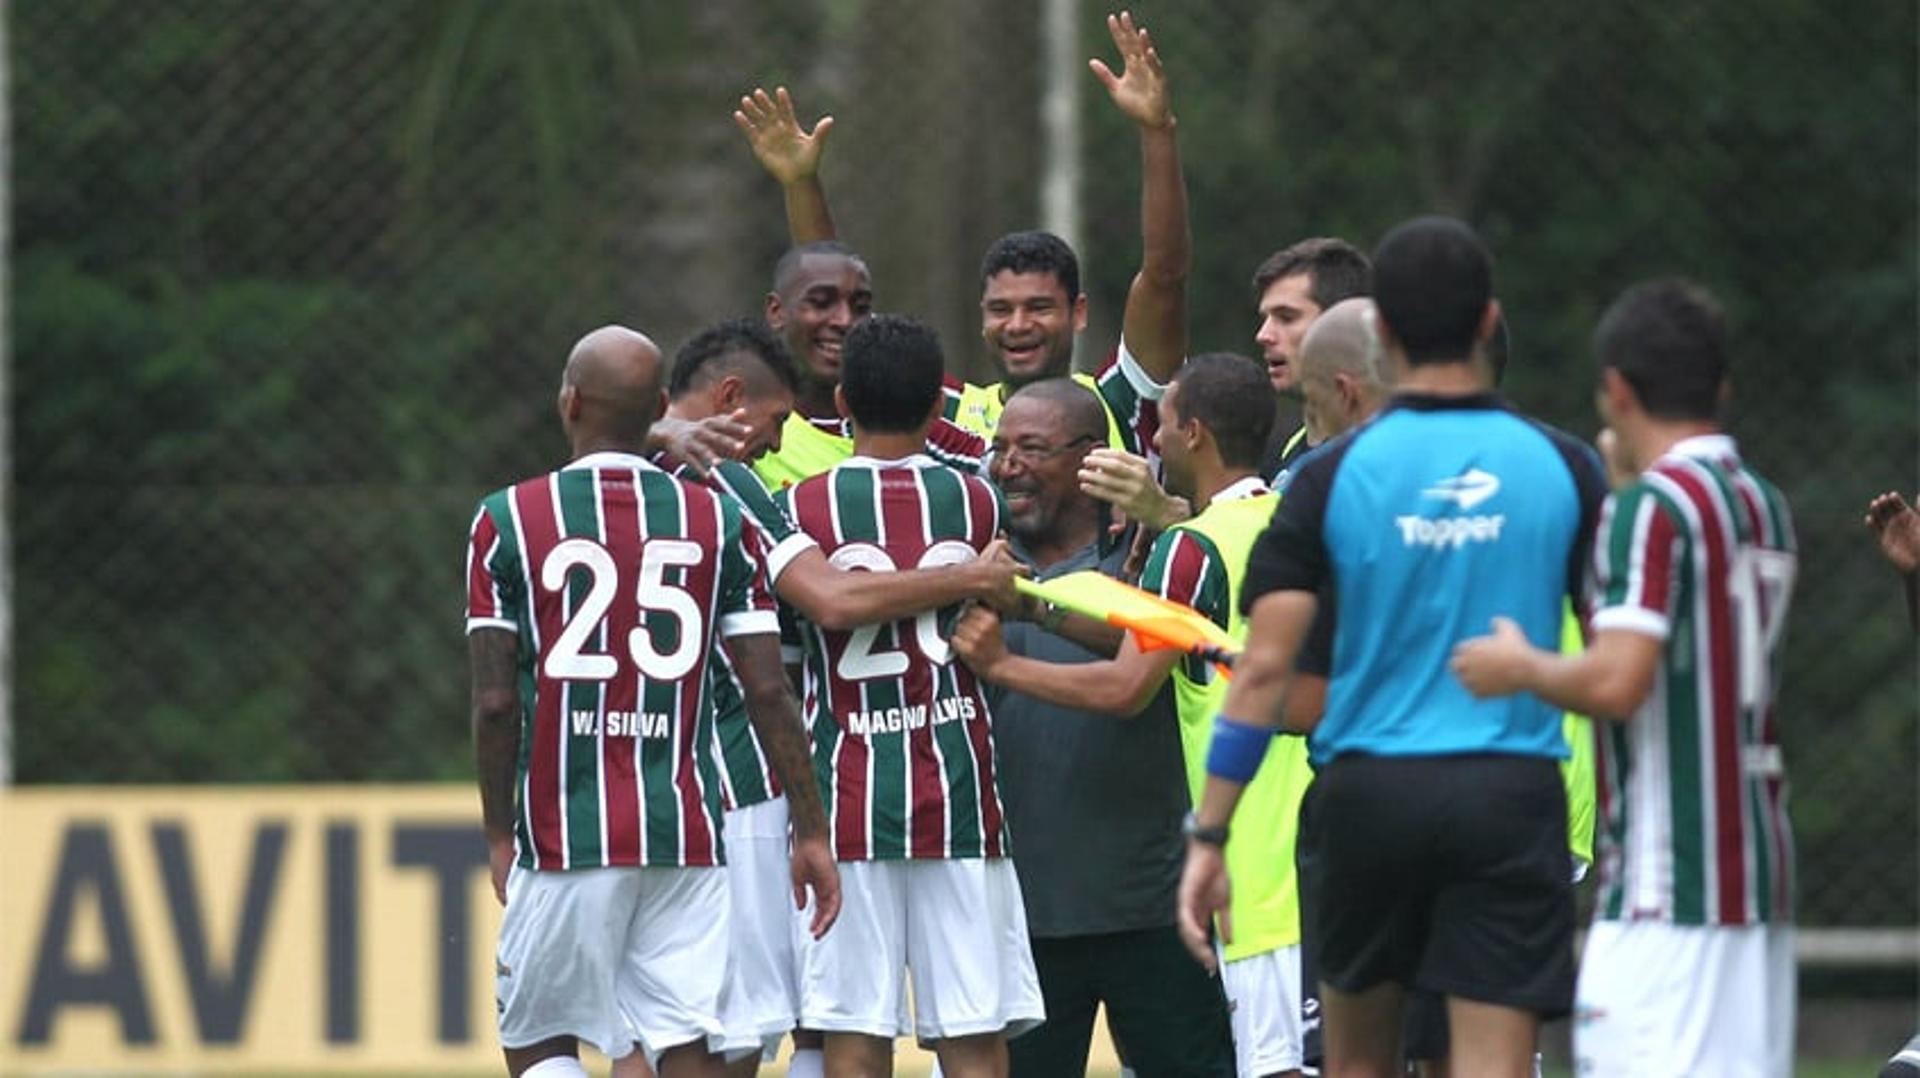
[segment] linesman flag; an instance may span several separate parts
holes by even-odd
[[[1195,610],[1092,570],[1083,570],[1044,581],[1016,578],[1015,585],[1020,591],[1067,610],[1106,623],[1130,633],[1142,650],[1177,649],[1213,663],[1224,676],[1229,675],[1233,659],[1240,647],[1225,630]]]

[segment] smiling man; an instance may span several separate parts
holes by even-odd
[[[1118,110],[1139,128],[1142,158],[1142,257],[1127,297],[1121,341],[1098,376],[1073,375],[1100,396],[1108,414],[1109,443],[1140,455],[1149,453],[1157,416],[1154,401],[1186,356],[1186,283],[1191,261],[1186,197],[1166,76],[1149,33],[1124,12],[1107,18],[1108,31],[1124,63],[1119,74],[1098,58],[1089,64]],[[1087,297],[1081,292],[1078,260],[1065,241],[1049,232],[1027,231],[1003,235],[988,251],[982,266],[982,335],[1003,375],[1001,382],[948,384],[944,417],[966,431],[990,438],[1009,395],[1027,382],[1070,374],[1075,338],[1087,325]],[[802,128],[785,89],[771,95],[761,89],[743,99],[735,117],[762,165],[783,186],[790,236],[803,251],[838,234],[818,174],[823,142],[834,121],[824,116],[811,131]]]

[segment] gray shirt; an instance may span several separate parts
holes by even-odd
[[[1013,858],[1026,903],[1029,932],[1036,937],[1076,936],[1170,926],[1173,922],[1177,885],[1185,854],[1179,824],[1189,805],[1170,678],[1146,709],[1130,719],[1066,708],[1002,689],[990,688],[1001,793],[1012,838]],[[1006,624],[1006,644],[1013,653],[1055,663],[1090,662],[1100,657],[1029,622]],[[1102,562],[1096,544],[1037,574],[1041,580],[1092,567],[1118,577],[1129,547],[1123,542]],[[1014,553],[1026,559],[1016,540]]]

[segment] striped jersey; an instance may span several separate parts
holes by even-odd
[[[1005,856],[1006,830],[995,777],[994,748],[987,702],[971,671],[952,656],[946,637],[958,605],[909,618],[838,632],[799,621],[804,647],[804,706],[811,731],[815,766],[838,860],[948,859]],[[1002,514],[997,493],[989,483],[918,456],[887,462],[858,457],[779,494],[798,527],[820,544],[830,563],[842,569],[876,571],[937,567],[971,561],[999,531]]]
[[[748,717],[742,688],[725,649],[720,649],[709,666],[712,683],[710,687],[723,803],[728,810],[759,804],[781,795],[781,787]],[[665,453],[654,455],[653,462],[682,481],[704,485],[731,501],[740,510],[746,539],[761,550],[770,587],[775,585],[795,556],[815,545],[811,539],[798,532],[752,470],[740,461],[722,460],[713,465],[703,479],[685,463]]]
[[[1222,951],[1230,962],[1301,942],[1295,850],[1300,801],[1312,779],[1303,738],[1276,738],[1241,798],[1224,856],[1233,885],[1229,913],[1234,934]],[[1154,544],[1140,578],[1142,588],[1199,611],[1244,643],[1248,625],[1236,602],[1251,547],[1268,525],[1279,500],[1258,477],[1249,476],[1218,492],[1201,513],[1163,533]],[[1206,760],[1214,724],[1228,687],[1211,664],[1189,656],[1181,659],[1172,674],[1190,797],[1199,804],[1206,782]]]
[[[782,428],[780,449],[762,454],[751,466],[768,489],[780,490],[822,473],[854,456],[851,423],[844,417],[821,419],[811,418],[790,412]],[[930,427],[926,439],[926,454],[944,465],[975,474],[983,473],[988,442],[978,434],[941,418]]]
[[[777,630],[757,548],[744,541],[738,509],[706,490],[681,483],[637,456],[601,452],[485,497],[474,515],[468,549],[468,629],[513,631],[520,639],[521,732],[515,796],[515,840],[520,865],[541,870],[620,866],[706,866],[721,863],[720,784],[714,760],[708,665],[719,637]]]
[[[1653,690],[1628,723],[1605,723],[1596,757],[1602,884],[1597,915],[1609,919],[1650,919],[1688,925],[1739,925],[1792,920],[1793,852],[1775,704],[1781,639],[1798,562],[1787,503],[1776,489],[1742,463],[1732,438],[1710,435],[1685,439],[1606,502],[1594,551],[1595,630],[1625,629],[1665,641]]]
[[[1148,458],[1157,467],[1157,454],[1152,447],[1159,420],[1156,404],[1166,387],[1153,381],[1122,343],[1098,375],[1072,374],[1073,379],[1097,394],[1108,415],[1109,445]],[[1011,388],[1004,382],[985,385],[969,383],[949,383],[942,412],[947,420],[990,441]]]

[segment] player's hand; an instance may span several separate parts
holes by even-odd
[[[1920,512],[1897,493],[1887,492],[1876,497],[1869,503],[1864,522],[1874,532],[1883,555],[1902,574],[1911,574],[1920,568]]]
[[[1030,575],[1030,569],[1013,556],[1007,541],[997,537],[983,551],[973,564],[980,577],[975,596],[1004,617],[1017,617],[1019,611],[1024,610],[1026,597],[1016,587],[1015,580]]]
[[[1197,961],[1210,972],[1218,972],[1218,958],[1211,944],[1209,928],[1217,915],[1223,942],[1231,942],[1231,924],[1229,912],[1230,883],[1221,848],[1209,843],[1189,841],[1187,856],[1179,887],[1177,909],[1177,928],[1182,942]]]
[[[756,158],[765,170],[785,187],[817,177],[826,137],[835,122],[831,116],[822,116],[808,132],[798,121],[790,94],[785,87],[779,87],[772,96],[761,87],[740,99],[740,108],[733,113],[734,121],[746,136]]]
[[[1129,583],[1138,583],[1159,532],[1147,527],[1142,527],[1136,532],[1129,554],[1122,567],[1122,578]]]
[[[950,639],[952,651],[979,676],[991,682],[993,669],[1008,656],[1003,639],[1001,618],[991,610],[982,606],[974,606],[963,615],[953,629]]]
[[[1507,617],[1495,617],[1492,622],[1493,631],[1491,635],[1463,641],[1454,648],[1449,665],[1456,677],[1477,697],[1505,696],[1521,691],[1528,682],[1528,673],[1533,660],[1534,650],[1517,624]]]
[[[1117,76],[1100,58],[1090,59],[1089,66],[1121,111],[1140,126],[1151,128],[1165,128],[1173,122],[1165,74],[1159,57],[1148,32],[1135,24],[1129,11],[1107,16],[1107,27],[1122,60],[1122,72]]]
[[[703,478],[715,464],[724,459],[737,459],[744,450],[751,430],[744,421],[746,413],[743,409],[730,413],[718,414],[699,421],[690,421],[661,417],[654,422],[648,434],[649,445],[662,450],[691,466]]]
[[[486,839],[488,845],[490,878],[496,898],[503,907],[507,902],[507,883],[515,857],[514,839],[511,833],[503,834],[487,834]]]
[[[796,837],[792,842],[791,875],[795,908],[805,910],[810,892],[814,909],[809,924],[809,931],[814,939],[822,938],[838,917],[841,907],[840,877],[826,838],[822,836]]]
[[[1102,447],[1089,450],[1076,476],[1082,493],[1109,503],[1126,516],[1155,530],[1162,530],[1191,516],[1190,508],[1185,499],[1168,494],[1154,478],[1151,467],[1145,458],[1119,449]]]
[[[1617,490],[1625,488],[1637,479],[1637,473],[1627,458],[1622,444],[1616,432],[1610,428],[1603,428],[1596,437],[1596,444],[1605,468],[1610,488]]]

